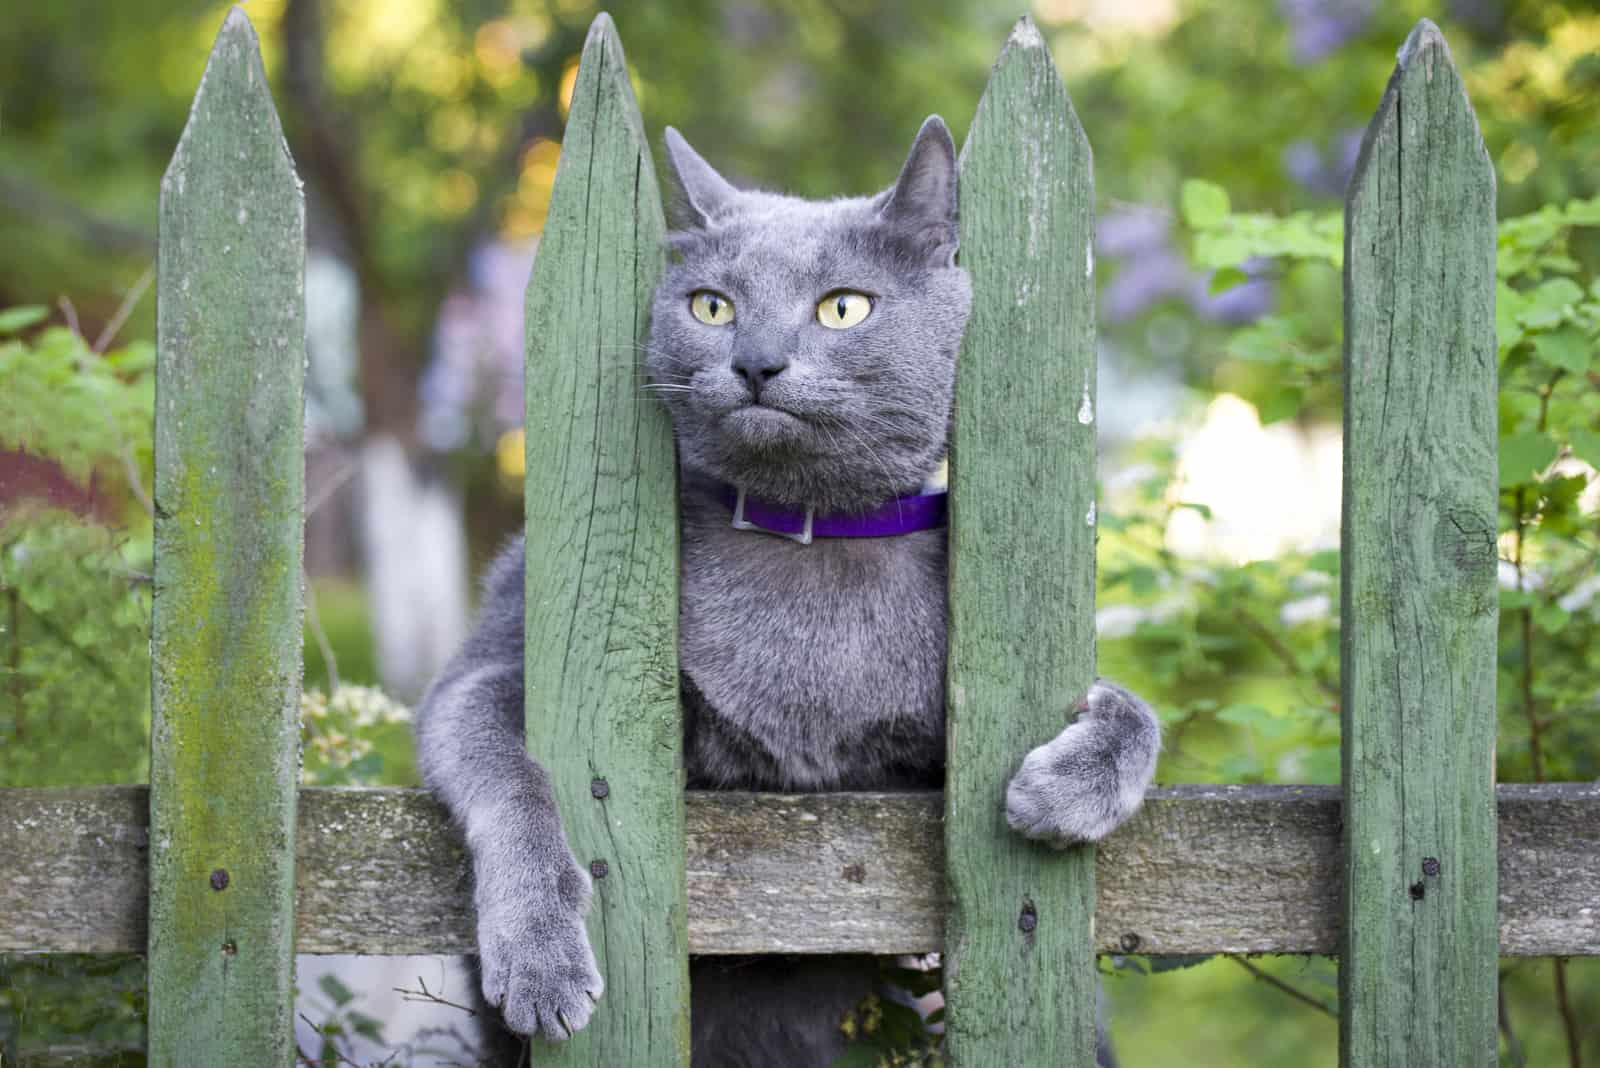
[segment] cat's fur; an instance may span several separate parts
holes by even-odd
[[[862,510],[918,488],[946,448],[957,351],[971,300],[968,276],[956,264],[955,146],[941,120],[923,126],[895,186],[875,197],[817,202],[733,188],[669,128],[667,150],[682,193],[684,229],[671,237],[673,255],[657,291],[646,351],[648,373],[672,413],[682,468],[682,656],[687,777],[693,787],[806,791],[933,787],[943,775],[946,543],[942,529],[885,538],[821,538],[810,545],[734,528],[715,487],[729,482],[765,499],[826,510]],[[603,986],[582,925],[590,880],[567,846],[546,773],[523,752],[523,547],[518,540],[492,569],[478,627],[426,696],[418,721],[418,754],[425,779],[463,829],[473,861],[484,994],[516,1032],[558,1039],[586,1024]],[[827,1066],[841,1051],[840,1014],[873,990],[876,971],[869,960],[811,959],[696,960],[692,967],[693,1058],[696,1066]],[[1154,769],[1160,731],[1151,710],[1127,691],[1097,682],[1062,733],[1025,756],[1005,798],[1011,825],[1024,834],[1063,843],[1101,838],[1137,808]],[[830,330],[816,320],[817,301],[839,288],[872,295],[871,314],[852,329]],[[704,288],[732,298],[734,321],[711,327],[690,314],[690,294]]]

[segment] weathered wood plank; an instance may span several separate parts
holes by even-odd
[[[1094,1065],[1096,985],[1092,941],[1095,860],[1092,848],[1058,851],[1024,840],[1007,827],[1002,806],[1007,782],[1027,752],[1058,734],[1094,678],[1095,433],[1092,425],[1094,389],[1093,183],[1091,151],[1041,36],[1026,16],[1017,23],[990,77],[960,159],[961,262],[972,275],[974,300],[959,364],[952,443],[946,834],[951,904],[946,975],[947,1047],[955,1065]]]
[[[1341,975],[1341,1054],[1344,1065],[1459,1068],[1497,1064],[1494,765],[1497,616],[1497,529],[1494,173],[1443,36],[1426,19],[1411,31],[1364,143],[1347,198],[1345,260],[1345,435],[1342,633],[1346,899]]]
[[[217,36],[185,129],[161,186],[155,444],[155,555],[152,633],[153,675],[149,978],[149,1061],[152,1065],[289,1064],[292,1058],[293,856],[301,680],[304,316],[304,215],[301,191],[272,103],[253,28],[235,7]]]
[[[688,1065],[688,1006],[682,765],[677,644],[678,583],[676,473],[670,425],[664,410],[641,390],[641,354],[654,287],[663,264],[665,227],[655,174],[620,43],[607,15],[595,18],[582,55],[549,212],[527,297],[526,648],[527,744],[551,773],[569,841],[597,873],[589,929],[607,991],[589,1026],[572,1040],[539,1054],[540,1063],[579,1065]]]
[[[936,794],[751,795],[687,794],[690,952],[699,953],[928,952],[942,947],[945,903],[941,798]],[[1144,809],[1098,850],[1096,944],[1100,952],[1188,953],[1334,953],[1338,947],[1340,874],[1338,790],[1327,787],[1185,787],[1154,790]],[[472,952],[473,924],[464,857],[440,808],[419,790],[305,788],[299,792],[297,943],[300,952],[400,954]],[[148,792],[142,787],[0,790],[0,855],[8,859],[7,879],[0,881],[0,952],[126,952],[144,946]],[[1500,949],[1505,956],[1600,955],[1600,784],[1499,787]]]

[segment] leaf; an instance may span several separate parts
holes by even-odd
[[[1519,316],[1527,304],[1521,293],[1501,281],[1497,287],[1496,314],[1496,328],[1497,342],[1503,352],[1515,347],[1524,338],[1524,332],[1519,323]]]
[[[1577,457],[1595,468],[1600,469],[1600,432],[1578,429],[1569,432],[1570,443],[1573,451]]]
[[[1249,275],[1239,267],[1228,266],[1219,269],[1213,273],[1209,286],[1209,294],[1214,296],[1225,292],[1249,281]]]
[[[1543,471],[1556,457],[1559,445],[1547,434],[1541,431],[1529,431],[1502,438],[1500,442],[1499,461],[1499,483],[1502,488],[1534,481],[1538,472]]]
[[[1181,214],[1185,222],[1194,229],[1207,229],[1217,226],[1230,214],[1230,203],[1226,191],[1216,184],[1198,179],[1188,179],[1182,185],[1180,195]]]
[[[1567,325],[1553,331],[1536,335],[1533,340],[1534,350],[1539,359],[1549,365],[1577,374],[1584,374],[1590,365],[1593,343],[1575,326]]]
[[[1296,388],[1282,388],[1273,391],[1261,401],[1258,409],[1260,422],[1264,426],[1298,415],[1303,405],[1303,391]]]
[[[1534,307],[1561,310],[1582,300],[1583,290],[1569,278],[1559,277],[1550,279],[1542,283],[1529,294],[1531,303]]]
[[[1570,613],[1553,603],[1539,604],[1533,611],[1533,621],[1541,632],[1553,635],[1558,633],[1564,628],[1571,618]]]
[[[322,976],[319,981],[319,987],[336,1005],[341,1008],[354,1000],[355,996],[348,986],[331,973]]]
[[[1340,564],[1340,551],[1335,549],[1328,549],[1315,552],[1306,562],[1306,568],[1316,571],[1335,577],[1339,572]]]
[[[1174,955],[1152,956],[1146,957],[1150,974],[1157,974],[1185,969],[1197,966],[1214,958],[1215,954],[1190,954],[1188,955]]]
[[[1216,713],[1216,719],[1243,727],[1265,738],[1281,737],[1292,732],[1301,726],[1293,717],[1277,715],[1264,707],[1252,704],[1235,704],[1224,707]]]
[[[17,333],[45,320],[49,315],[48,307],[40,305],[26,305],[0,311],[0,336]]]

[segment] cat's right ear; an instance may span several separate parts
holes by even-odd
[[[693,149],[675,128],[667,126],[664,137],[669,165],[682,196],[685,220],[691,227],[704,228],[737,194],[737,190],[720,175]]]

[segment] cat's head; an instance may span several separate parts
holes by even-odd
[[[779,502],[829,509],[860,509],[917,489],[945,454],[957,353],[971,304],[970,279],[956,264],[956,155],[948,129],[936,116],[924,124],[894,186],[873,197],[817,201],[733,188],[670,127],[666,133],[668,157],[681,192],[681,228],[669,237],[672,254],[656,293],[646,355],[649,377],[672,411],[681,459],[689,468]]]

